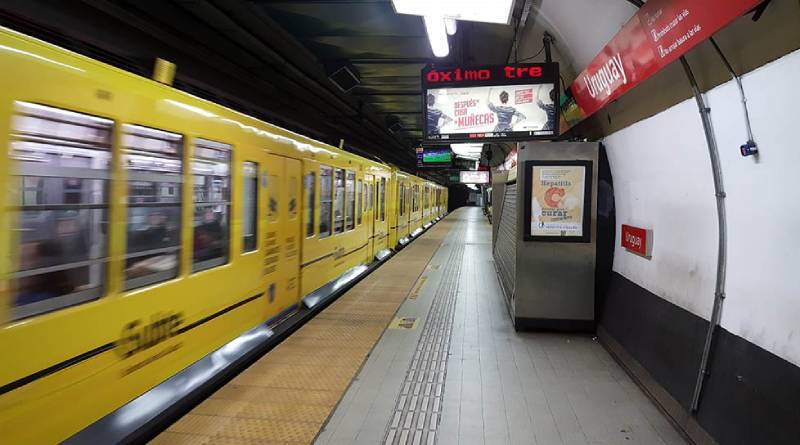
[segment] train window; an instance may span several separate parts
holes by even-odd
[[[374,191],[375,208],[374,217],[375,221],[378,221],[380,217],[380,211],[379,213],[380,203],[380,193],[379,188],[380,182],[376,179],[374,186],[375,192]]]
[[[357,184],[357,195],[358,207],[356,212],[357,218],[357,224],[360,225],[362,224],[363,202],[363,181],[358,179]]]
[[[315,196],[316,174],[315,172],[308,172],[304,177],[304,186],[306,207],[305,212],[306,237],[309,238],[314,236],[315,232],[314,220],[315,206]]]
[[[385,212],[386,204],[385,200],[386,190],[386,179],[381,177],[380,190],[380,198],[381,202],[380,213],[380,220],[385,222]]]
[[[404,205],[405,201],[404,190],[404,183],[401,182],[399,186],[399,191],[398,195],[399,197],[399,214],[401,217],[404,213]]]
[[[367,188],[368,195],[367,200],[368,210],[371,211],[375,208],[373,203],[374,197],[374,182],[370,181]]]
[[[229,250],[230,202],[230,177],[231,146],[226,144],[203,139],[196,139],[192,159],[194,213],[193,218],[193,271],[197,272],[224,264],[228,261]]]
[[[127,239],[125,259],[125,278],[124,289],[128,290],[172,279],[178,276],[180,252],[180,241],[183,137],[178,134],[136,125],[125,124],[123,128],[123,165],[127,172],[128,191],[127,204]]]
[[[288,204],[289,216],[290,220],[296,220],[298,213],[298,196],[297,198],[298,181],[297,177],[293,176],[289,176],[289,185],[288,196],[289,200]]]
[[[16,251],[19,267],[11,275],[13,285],[11,319],[21,319],[97,299],[102,295],[108,250],[107,235],[110,170],[113,121],[106,119],[26,102],[16,102],[9,155],[15,161],[13,181],[17,205],[9,211],[19,245]]]
[[[344,232],[345,197],[345,173],[343,169],[336,169],[334,178],[335,182],[334,209],[334,222],[333,226],[335,234]]]
[[[346,201],[347,205],[345,222],[346,226],[346,230],[353,230],[355,227],[356,192],[355,187],[355,172],[349,171],[346,172]]]
[[[319,235],[321,239],[331,235],[332,196],[333,186],[333,179],[332,168],[324,165],[320,167],[320,212]]]
[[[280,204],[280,177],[276,175],[268,175],[268,188],[267,219],[271,222],[277,222],[279,218]]]
[[[249,252],[257,249],[258,215],[258,191],[259,187],[258,180],[258,163],[254,162],[246,161],[243,164],[243,214],[242,218],[243,222],[242,230],[243,234],[243,252]]]

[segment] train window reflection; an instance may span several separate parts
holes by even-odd
[[[381,177],[380,188],[380,220],[385,222],[385,212],[386,204],[385,200],[386,190],[386,179]]]
[[[243,252],[249,252],[257,249],[258,209],[258,163],[247,161],[243,163],[243,214],[242,218],[243,222]]]
[[[304,187],[306,199],[305,217],[306,237],[314,237],[314,224],[315,196],[316,176],[315,172],[308,172],[304,177]]]
[[[193,197],[194,210],[193,221],[193,260],[192,271],[197,272],[227,263],[229,255],[230,199],[230,174],[231,146],[226,144],[203,139],[196,139],[192,157]]]
[[[17,204],[10,212],[18,242],[18,268],[11,274],[13,301],[11,319],[21,319],[96,299],[102,295],[107,257],[108,197],[113,121],[106,119],[26,102],[17,102],[12,122],[10,156],[15,163],[12,193]]]
[[[363,180],[358,180],[357,185],[357,193],[358,207],[356,212],[357,218],[357,224],[360,225],[362,224],[363,202]]]
[[[123,163],[128,175],[127,240],[125,260],[125,290],[132,289],[168,280],[177,277],[179,268],[181,207],[182,157],[183,136],[177,134],[136,125],[125,124],[123,128]]]
[[[334,207],[334,233],[342,233],[344,230],[345,197],[345,174],[343,169],[335,169],[335,184]]]
[[[277,175],[269,175],[268,180],[268,198],[267,217],[270,222],[277,222],[279,218],[280,202],[280,177]]]
[[[319,235],[320,238],[324,238],[330,236],[331,232],[332,197],[333,185],[333,181],[332,168],[327,166],[322,165],[320,168],[320,212]]]
[[[405,187],[404,183],[401,182],[399,186],[399,215],[402,216],[404,215],[405,199]]]
[[[296,220],[298,213],[298,198],[297,194],[298,188],[298,180],[296,176],[289,176],[288,202],[288,206],[289,216],[290,220]]]
[[[355,227],[355,206],[356,208],[355,199],[356,195],[355,186],[355,172],[351,171],[347,171],[346,176],[346,201],[347,205],[346,214],[346,230],[353,230]]]

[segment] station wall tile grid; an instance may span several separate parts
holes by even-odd
[[[295,333],[176,422],[150,443],[155,444],[231,445],[238,444],[307,444],[313,441],[398,309],[449,232],[453,222],[447,218],[440,222],[355,286]]]

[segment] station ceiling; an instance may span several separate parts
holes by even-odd
[[[416,163],[414,149],[422,136],[420,70],[429,62],[443,65],[505,63],[509,57],[515,31],[514,26],[461,22],[447,59],[433,58],[421,17],[395,14],[391,0],[72,0],[4,0],[0,6],[0,23],[148,77],[157,56],[177,63],[176,87],[210,99],[334,145],[344,138],[346,148],[363,155],[371,155],[412,171]],[[361,80],[358,86],[344,93],[327,78],[330,73],[343,66],[350,66]],[[524,2],[518,0],[514,13],[518,15]]]

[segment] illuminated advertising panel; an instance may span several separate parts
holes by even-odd
[[[465,184],[488,184],[490,181],[490,176],[488,171],[461,171],[459,175],[459,182]]]
[[[424,128],[424,140],[429,143],[462,142],[487,142],[505,140],[555,139],[558,135],[559,103],[558,63],[545,64],[523,64],[462,68],[441,68],[427,67],[422,71]]]
[[[417,164],[418,168],[429,168],[433,167],[440,168],[450,168],[453,163],[453,158],[452,151],[446,147],[419,147],[417,150]]]
[[[526,161],[525,166],[526,177],[525,192],[525,216],[524,239],[529,241],[590,242],[591,198],[591,184],[592,166],[590,161]]]

